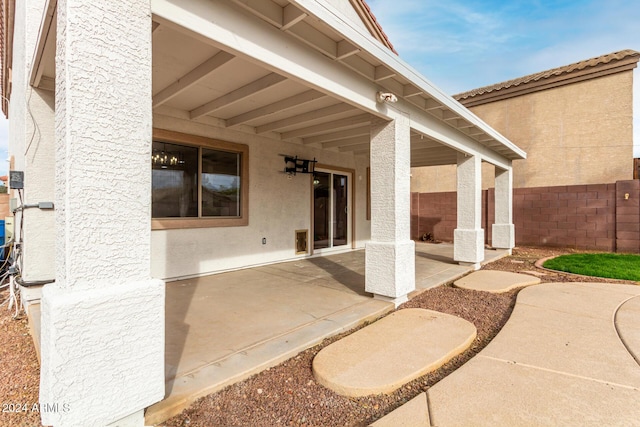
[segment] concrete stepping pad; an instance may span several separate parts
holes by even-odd
[[[482,291],[493,293],[501,293],[509,291],[516,288],[538,284],[541,282],[540,278],[524,274],[510,272],[489,270],[481,270],[472,273],[454,282],[454,285],[459,288]]]
[[[319,383],[339,394],[354,397],[391,392],[414,379],[438,368],[455,356],[467,349],[476,337],[476,328],[472,323],[454,316],[434,311],[422,309],[404,309],[396,312],[322,349],[315,357],[313,363],[314,376]]]

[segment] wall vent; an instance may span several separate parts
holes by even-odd
[[[307,229],[303,230],[295,230],[295,248],[296,254],[304,254],[308,253],[308,230]]]

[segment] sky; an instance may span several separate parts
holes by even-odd
[[[453,94],[519,77],[624,49],[640,50],[640,1],[636,0],[441,0],[368,0],[371,9],[401,57],[447,93]]]

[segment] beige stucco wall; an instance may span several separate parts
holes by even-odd
[[[514,161],[514,187],[519,188],[544,186],[609,183],[631,179],[633,174],[632,85],[633,71],[624,72],[473,107],[470,110],[521,148],[527,152],[527,160]],[[413,168],[412,173],[412,192],[456,191],[455,166]],[[483,165],[483,188],[493,187],[494,168],[490,165]]]
[[[315,157],[320,164],[356,170],[351,184],[357,198],[351,214],[355,216],[355,246],[361,249],[370,238],[370,221],[366,220],[366,201],[368,156],[354,156],[349,153],[341,153],[283,141],[273,138],[246,133],[216,125],[217,119],[206,119],[197,122],[158,113],[154,115],[154,127],[249,145],[249,222],[248,226],[161,230],[152,230],[151,245],[151,265],[153,278],[171,279],[196,276],[251,266],[302,258],[309,255],[295,255],[295,231],[311,228],[311,175],[301,174],[289,178],[283,171],[285,166],[283,154],[311,159]],[[309,246],[313,245],[313,236],[309,234]],[[267,238],[267,245],[262,244],[262,237]]]

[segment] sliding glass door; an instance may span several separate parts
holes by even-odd
[[[350,211],[350,186],[351,174],[343,172],[323,171],[316,171],[314,177],[313,196],[314,250],[344,247],[350,243],[349,234],[351,230]]]

